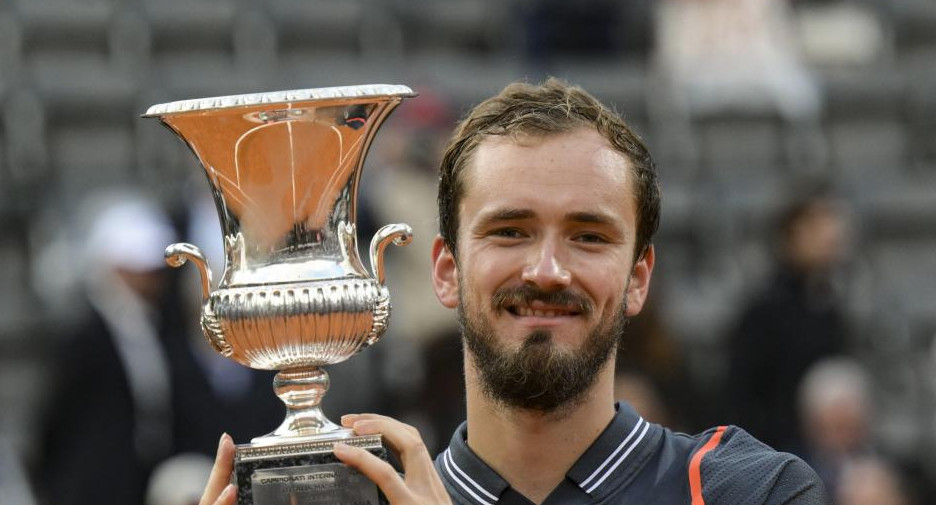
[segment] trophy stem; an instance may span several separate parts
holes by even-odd
[[[265,436],[256,438],[251,441],[256,444],[276,443],[294,439],[319,439],[323,438],[338,439],[352,436],[351,430],[344,429],[326,418],[320,407],[321,401],[329,387],[329,377],[327,372],[319,367],[309,367],[299,369],[279,371],[273,381],[274,390],[279,398],[283,401],[287,408],[286,419],[275,431]]]

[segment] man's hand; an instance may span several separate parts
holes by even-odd
[[[420,435],[416,429],[391,418],[374,414],[343,415],[342,426],[353,429],[356,435],[381,434],[388,447],[397,455],[404,468],[405,476],[401,478],[391,465],[366,450],[339,443],[335,445],[334,452],[341,461],[363,473],[380,488],[392,505],[451,505],[451,501],[434,466]],[[236,500],[236,487],[230,483],[235,449],[231,436],[225,434],[221,437],[215,462],[203,495],[198,505],[234,505]]]
[[[440,478],[435,469],[427,449],[418,431],[414,428],[388,417],[372,414],[355,414],[343,416],[341,420],[343,427],[352,428],[357,435],[381,434],[386,444],[398,457],[403,467],[405,474],[402,478],[391,465],[366,450],[339,443],[335,445],[334,452],[341,461],[359,471],[375,483],[393,505],[423,505],[452,504]]]
[[[199,505],[234,505],[236,498],[236,488],[230,481],[233,470],[233,464],[235,449],[233,441],[229,435],[225,433],[221,437],[215,462],[207,484]]]

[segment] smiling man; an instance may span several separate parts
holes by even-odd
[[[596,131],[579,127],[565,134],[542,137],[492,138],[478,145],[472,156],[472,169],[465,173],[458,208],[460,223],[451,247],[440,237],[433,250],[435,289],[444,306],[457,309],[467,349],[469,381],[483,394],[470,407],[492,399],[496,406],[541,412],[568,411],[597,380],[601,373],[613,373],[609,359],[621,334],[626,316],[638,312],[643,301],[653,263],[653,249],[645,249],[635,262],[635,207],[629,193],[627,158],[612,149]]]
[[[825,504],[825,492],[815,473],[796,456],[775,452],[735,426],[717,427],[695,436],[678,434],[642,419],[629,405],[613,403],[614,356],[628,317],[638,314],[646,300],[655,260],[652,238],[658,226],[660,201],[654,165],[644,144],[617,115],[581,89],[552,79],[541,85],[513,84],[473,109],[457,129],[442,161],[439,191],[440,233],[432,248],[432,283],[441,304],[456,310],[464,337],[467,420],[454,434],[449,448],[432,463],[417,430],[391,419],[371,414],[345,416],[341,422],[359,434],[381,433],[404,465],[403,476],[366,451],[338,444],[336,455],[375,481],[393,504],[452,503],[467,505],[522,504]],[[232,503],[230,489],[215,502],[230,472],[231,442],[223,437],[215,472],[202,503]]]

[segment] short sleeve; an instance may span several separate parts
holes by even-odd
[[[792,454],[777,452],[738,427],[729,427],[717,446],[704,456],[701,462],[702,493],[706,505],[749,505],[753,504],[776,505],[826,505],[830,503],[821,481],[815,471],[800,459]]]

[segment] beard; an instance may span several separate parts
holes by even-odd
[[[570,350],[559,349],[550,330],[545,329],[535,330],[526,336],[519,349],[512,351],[500,344],[489,319],[483,316],[469,315],[461,300],[457,312],[465,343],[475,362],[482,392],[492,401],[511,408],[549,413],[573,406],[583,399],[616,349],[628,320],[626,316],[626,302],[607,320],[603,321],[591,331],[578,349]],[[535,300],[554,305],[573,306],[582,318],[595,311],[593,305],[587,298],[569,291],[545,292],[530,285],[500,289],[492,298],[492,307],[495,313],[507,310],[511,305],[528,304]]]

